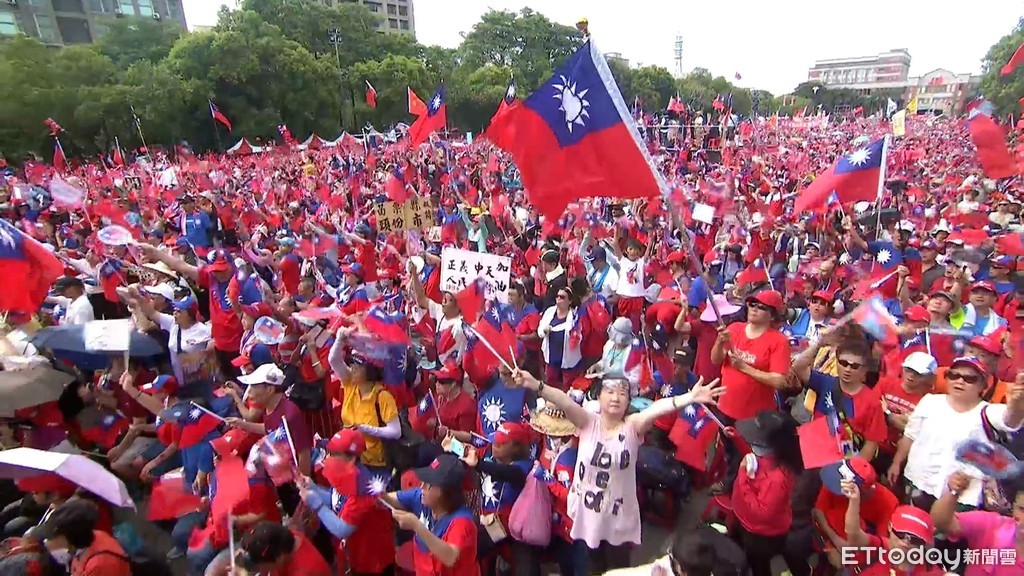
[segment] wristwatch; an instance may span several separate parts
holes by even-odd
[[[544,382],[540,381],[538,381],[538,387],[536,391],[537,395],[540,396],[545,386]]]

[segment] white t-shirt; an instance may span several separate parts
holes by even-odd
[[[84,294],[74,300],[68,305],[63,324],[68,325],[83,325],[95,319],[94,311],[87,295]]]
[[[457,354],[457,357],[461,359],[465,352],[467,344],[467,340],[463,330],[463,319],[461,315],[454,318],[446,318],[444,314],[442,305],[428,298],[428,304],[427,315],[436,322],[437,326],[436,334],[440,337],[444,332],[450,330],[456,343],[455,347],[445,352],[438,351],[438,362],[443,364],[446,359],[453,354]],[[414,315],[414,319],[418,321],[422,319],[422,309],[416,307]]]
[[[983,409],[993,427],[1003,431],[1014,431],[1005,424],[1006,405],[982,402],[970,411],[958,412],[951,407],[946,394],[928,394],[923,397],[910,415],[904,434],[913,441],[908,457],[904,474],[915,487],[937,498],[941,496],[948,478],[953,472],[962,470],[971,476],[980,480],[984,476],[974,467],[959,463],[955,457],[956,446],[969,439],[986,441],[987,437],[982,424],[981,413]],[[976,480],[960,495],[959,502],[967,505],[978,506],[982,501],[982,482]]]
[[[642,256],[633,262],[624,256],[618,260],[619,267],[616,291],[618,295],[626,297],[646,297],[646,289],[644,280],[645,268],[645,260]]]
[[[586,261],[586,270],[589,283],[594,292],[606,298],[615,294],[619,283],[619,274],[611,264],[607,264],[604,270],[599,271],[590,263]]]
[[[183,332],[174,320],[173,316],[166,314],[159,314],[158,321],[160,328],[167,331],[169,335],[168,345],[174,374],[180,386],[185,386],[197,377],[201,377],[205,369],[205,362],[184,362],[179,358],[178,347],[179,332],[181,339],[181,354],[186,355],[205,351],[212,336],[210,325],[206,323],[195,323]]]

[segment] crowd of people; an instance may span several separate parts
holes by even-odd
[[[190,575],[541,575],[637,574],[769,576],[782,560],[790,574],[1024,574],[1024,497],[1012,468],[1024,406],[1017,272],[1022,219],[1018,180],[987,180],[957,119],[915,117],[891,147],[879,200],[793,213],[792,204],[813,176],[889,127],[875,119],[849,118],[818,125],[758,122],[719,132],[710,151],[705,126],[683,130],[669,151],[652,135],[649,149],[672,189],[670,197],[637,200],[579,199],[556,221],[534,211],[513,163],[485,140],[334,147],[308,151],[282,145],[260,154],[171,160],[156,151],[114,168],[85,163],[62,175],[31,161],[0,179],[0,259],[39,245],[63,267],[38,310],[5,310],[2,374],[44,364],[73,378],[49,400],[0,414],[1,453],[20,448],[90,457],[122,481],[137,505],[174,542],[166,560],[132,532],[130,514],[58,468],[4,483],[0,574],[153,575],[172,565]],[[453,249],[511,257],[509,284],[442,284]],[[123,355],[68,350],[43,337],[81,326],[134,331]],[[433,220],[397,231],[381,230],[382,204],[411,198],[432,203]],[[669,550],[652,559],[636,555],[649,526],[662,523],[673,533]],[[910,554],[870,554],[920,548],[943,550],[948,565],[913,565]],[[1006,455],[1002,466],[969,463],[975,444]],[[678,512],[707,493],[710,502],[700,517],[680,518]],[[5,278],[3,291],[26,290],[17,278]],[[159,345],[143,356],[135,338]]]

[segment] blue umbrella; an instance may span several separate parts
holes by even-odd
[[[54,326],[40,330],[32,339],[32,343],[38,347],[50,349],[59,358],[61,354],[68,354],[74,356],[109,357],[123,355],[126,351],[115,349],[107,349],[101,352],[93,351],[86,344],[84,323],[68,326]],[[164,349],[157,340],[136,330],[132,330],[129,342],[129,348],[132,358],[144,358],[163,354]]]

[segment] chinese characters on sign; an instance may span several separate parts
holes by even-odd
[[[458,292],[470,285],[476,278],[481,277],[485,280],[487,287],[486,299],[494,299],[503,303],[507,303],[507,292],[510,284],[511,266],[511,258],[507,257],[452,248],[445,248],[442,252],[441,291]]]
[[[421,230],[426,227],[434,226],[436,210],[430,200],[413,197],[404,203],[390,202],[384,202],[376,205],[375,210],[376,221],[379,232],[384,233],[399,232],[409,230]]]

